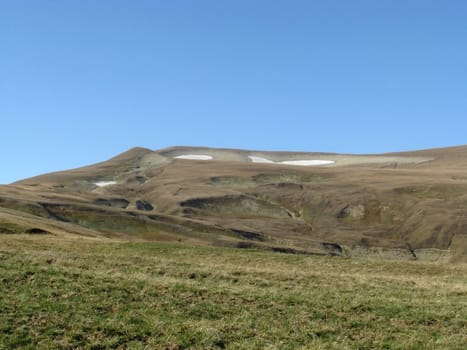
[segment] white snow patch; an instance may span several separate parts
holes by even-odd
[[[253,163],[276,163],[272,161],[262,157],[254,156],[248,156]]]
[[[117,182],[115,181],[98,181],[100,182],[95,182],[94,184],[99,187],[104,187],[117,184]]]
[[[212,160],[213,158],[212,156],[206,155],[196,155],[188,154],[186,155],[182,155],[174,157],[174,158],[181,159],[198,160]]]
[[[249,159],[254,163],[259,163],[280,164],[286,165],[305,166],[317,166],[333,164],[335,163],[335,161],[325,160],[293,160],[277,162],[272,161],[266,158],[255,156],[248,156]]]

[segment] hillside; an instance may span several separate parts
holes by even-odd
[[[305,254],[357,256],[438,261],[467,261],[467,146],[377,155],[354,155],[323,153],[273,152],[187,147],[176,147],[155,151],[142,148],[135,148],[104,162],[82,168],[42,175],[0,187],[0,233],[47,234],[70,237],[90,237],[101,240],[111,239],[183,242],[188,244],[261,249]]]
[[[279,349],[283,350],[336,349],[385,349],[390,350],[413,349],[436,350],[453,349],[464,350],[467,339],[467,265],[400,261],[382,261],[283,254],[261,251],[193,246],[155,242],[117,242],[63,239],[50,236],[0,235],[0,349],[155,349],[159,350],[208,349]]]

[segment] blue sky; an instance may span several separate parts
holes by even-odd
[[[374,153],[466,144],[467,118],[467,1],[458,0],[339,0],[306,1],[294,0],[151,0],[1,0],[0,5],[0,82],[1,160],[0,184],[47,172],[85,165],[106,159],[134,146],[156,149],[174,145],[196,145],[250,149]]]

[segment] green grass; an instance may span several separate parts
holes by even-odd
[[[275,349],[464,349],[467,342],[467,265],[450,266],[412,262],[390,262],[292,255],[253,251],[153,243],[117,243],[0,234],[0,349]]]
[[[24,226],[0,220],[0,234],[15,234],[22,233],[26,232],[27,228]]]

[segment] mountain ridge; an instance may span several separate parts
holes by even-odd
[[[199,147],[175,146],[153,151],[142,147],[132,148],[106,161],[79,168],[36,176],[0,187],[0,233],[21,233],[39,230],[60,236],[75,237],[85,236],[97,239],[157,240],[197,244],[262,249],[294,253],[447,261],[467,261],[467,216],[464,209],[467,202],[467,146],[374,155],[349,155],[330,153],[257,151]]]

